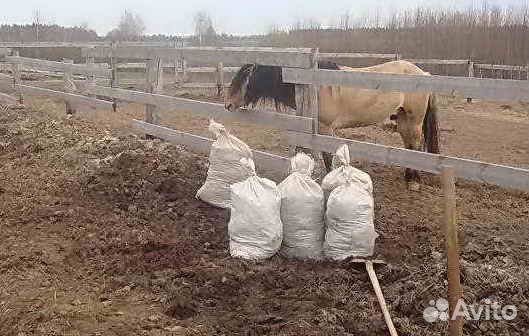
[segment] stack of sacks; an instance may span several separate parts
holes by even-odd
[[[281,204],[281,198],[275,183],[265,178],[261,178],[256,175],[253,159],[241,159],[241,166],[245,168],[250,176],[244,181],[234,184],[231,188],[231,217],[228,226],[230,241],[230,254],[234,257],[253,260],[260,260],[269,258],[276,254],[281,246],[283,231],[283,227],[280,216]]]
[[[374,206],[372,181],[369,175],[351,166],[348,147],[344,145],[337,150],[336,160],[341,166],[335,169],[325,177],[322,184],[323,190],[330,193],[327,203],[327,208],[325,218],[327,228],[323,250],[325,257],[335,260],[343,260],[350,257],[363,257],[372,256],[374,252],[375,241],[378,236],[374,228]]]
[[[246,144],[228,132],[223,125],[210,120],[209,131],[213,133],[216,139],[211,148],[209,159],[209,167],[206,180],[204,184],[198,191],[196,197],[201,200],[214,206],[225,208],[230,208],[230,188],[233,184],[244,180],[250,176],[248,171],[245,167],[241,165],[241,159],[246,158],[252,159],[252,151]]]
[[[282,255],[289,258],[310,259],[318,259],[321,257],[324,232],[324,221],[325,201],[323,192],[321,188],[311,177],[314,167],[314,160],[304,153],[298,153],[295,157],[291,159],[291,174],[279,185],[279,189],[281,197],[281,218],[283,225],[283,242],[281,250]]]

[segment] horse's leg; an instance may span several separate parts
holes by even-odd
[[[403,107],[399,107],[397,115],[397,129],[402,139],[406,149],[417,151],[421,151],[422,119],[413,114],[411,111],[405,111]],[[405,178],[410,190],[417,191],[420,189],[420,176],[417,170],[406,168],[405,173]]]
[[[332,164],[333,154],[331,153],[322,152],[322,155],[324,163],[327,173],[329,173],[332,169]],[[320,123],[320,134],[321,134],[327,135],[335,137],[335,133],[333,128]]]

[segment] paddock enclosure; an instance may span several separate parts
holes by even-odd
[[[529,281],[526,270],[529,265],[527,220],[529,183],[528,120],[529,86],[522,67],[514,69],[521,74],[513,79],[480,78],[475,69],[489,69],[464,60],[451,60],[469,71],[468,76],[439,76],[425,77],[316,70],[317,59],[396,59],[398,55],[376,54],[321,54],[315,49],[230,48],[189,48],[97,45],[82,49],[83,63],[46,61],[4,52],[0,91],[25,102],[25,109],[6,108],[2,115],[1,143],[3,183],[0,198],[7,205],[0,215],[6,222],[5,239],[18,251],[39,245],[41,254],[29,249],[22,260],[12,251],[2,257],[5,280],[11,284],[4,292],[21,295],[21,288],[30,288],[34,296],[23,298],[47,308],[42,322],[30,312],[22,322],[7,312],[26,309],[15,300],[0,300],[0,323],[16,327],[22,324],[30,330],[88,331],[99,320],[108,334],[143,332],[147,334],[232,334],[251,329],[256,334],[389,334],[365,272],[354,263],[307,263],[283,260],[277,257],[266,263],[254,264],[229,259],[225,229],[229,214],[196,201],[193,196],[204,177],[210,141],[206,127],[208,118],[215,117],[253,148],[259,172],[278,181],[288,173],[288,154],[295,145],[332,153],[342,144],[347,144],[358,166],[370,173],[375,184],[376,228],[381,235],[375,256],[388,262],[376,268],[396,328],[400,335],[444,334],[447,323],[428,324],[421,317],[430,300],[446,296],[446,263],[444,255],[443,189],[437,174],[451,167],[457,180],[457,216],[460,227],[461,268],[464,299],[478,303],[490,298],[521,307],[516,325],[506,321],[466,321],[465,334],[525,334],[529,327],[527,308]],[[398,135],[377,127],[351,129],[339,134],[350,139],[318,135],[317,85],[338,85],[407,92],[430,91],[440,94],[441,156],[402,149]],[[297,113],[279,113],[264,105],[257,109],[232,113],[224,110],[221,98],[236,69],[246,63],[282,66],[284,81],[296,84]],[[421,191],[408,191],[401,175],[402,167],[420,170],[424,176]],[[29,269],[31,276],[46,278],[45,290],[31,287],[30,282],[13,283],[18,273]],[[88,277],[98,286],[79,282],[80,298],[71,297],[76,281]],[[63,287],[58,279],[86,261],[76,274],[66,277]],[[46,265],[58,265],[60,259],[67,263],[51,272]],[[444,60],[414,60],[419,64],[440,63]],[[44,299],[54,287],[59,294],[51,294],[51,303]],[[35,269],[31,260],[47,260]],[[65,117],[64,100],[73,117]],[[25,204],[22,195],[29,196],[34,202]],[[154,136],[156,140],[142,140],[144,135]],[[139,318],[125,326],[136,313]]]

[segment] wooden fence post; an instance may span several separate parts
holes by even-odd
[[[88,89],[92,88],[96,86],[96,78],[94,74],[93,73],[86,75],[86,85]],[[86,64],[87,66],[94,67],[95,65],[95,58],[90,56],[87,56],[86,59]],[[95,95],[90,93],[88,93],[88,96],[91,97],[95,97]],[[90,92],[90,90],[86,90],[89,92]]]
[[[180,81],[180,85],[183,85],[187,80],[187,62],[185,58],[182,58],[181,61],[181,75],[179,79]]]
[[[158,58],[148,60],[147,65],[146,77],[147,81],[146,86],[146,91],[149,93],[156,93],[154,94],[162,93],[163,89],[163,73],[162,60]],[[146,106],[144,120],[145,122],[153,124],[159,124],[159,116],[156,105],[147,104]],[[146,136],[147,139],[153,139],[154,137],[148,134]]]
[[[73,74],[71,68],[66,67],[64,70],[63,74],[64,82],[64,88],[65,92],[69,93],[73,93],[77,92],[77,88],[74,81]],[[71,115],[75,114],[76,110],[73,105],[69,101],[65,101],[65,107],[66,113],[67,115]],[[63,63],[68,64],[73,64],[74,62],[73,60],[69,59],[63,59]]]
[[[219,97],[223,97],[224,93],[224,69],[222,61],[217,64],[216,73],[217,71],[217,96]]]
[[[302,85],[296,84],[295,87],[296,111],[296,115],[306,117],[312,119],[312,134],[319,134],[319,86],[315,85]],[[318,70],[319,49],[313,48],[311,54],[311,69],[315,71]],[[293,145],[289,146],[289,155],[291,156],[295,155],[298,146]]]
[[[24,105],[24,99],[21,91],[17,89],[17,85],[21,84],[21,67],[20,63],[16,62],[12,64],[13,83],[13,87],[16,91],[16,93],[18,97],[18,103],[22,105],[23,103]],[[12,56],[17,57],[19,57],[19,51],[15,50],[12,51]]]
[[[456,217],[456,198],[455,175],[455,171],[453,167],[446,166],[442,168],[442,183],[443,187],[445,208],[444,215],[445,232],[446,236],[447,262],[448,291],[449,311],[449,336],[461,336],[463,331],[463,317],[459,315],[456,319],[452,319],[455,309],[462,297],[462,290],[460,280],[460,267],[459,256],[458,233],[458,227]]]
[[[179,83],[179,77],[178,73],[179,65],[179,59],[178,57],[173,59],[174,75],[174,83],[177,84]],[[173,44],[173,48],[178,49],[178,40],[174,40]]]
[[[469,60],[468,63],[468,77],[470,78],[474,77],[474,62],[471,60]],[[467,103],[472,103],[472,98],[470,97],[467,98]]]
[[[179,75],[179,67],[180,67],[179,63],[180,63],[178,59],[174,59],[174,82],[177,86],[180,82]]]
[[[117,57],[115,57],[112,52],[112,54],[110,58],[111,76],[111,80],[110,87],[115,88],[119,87],[118,66],[119,66]],[[113,99],[113,111],[116,112],[117,110],[117,99]],[[116,48],[116,44],[112,43],[110,48],[114,49]]]

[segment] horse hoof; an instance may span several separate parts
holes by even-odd
[[[415,182],[410,182],[408,185],[408,189],[411,191],[416,192],[420,191],[421,188],[419,183]]]

